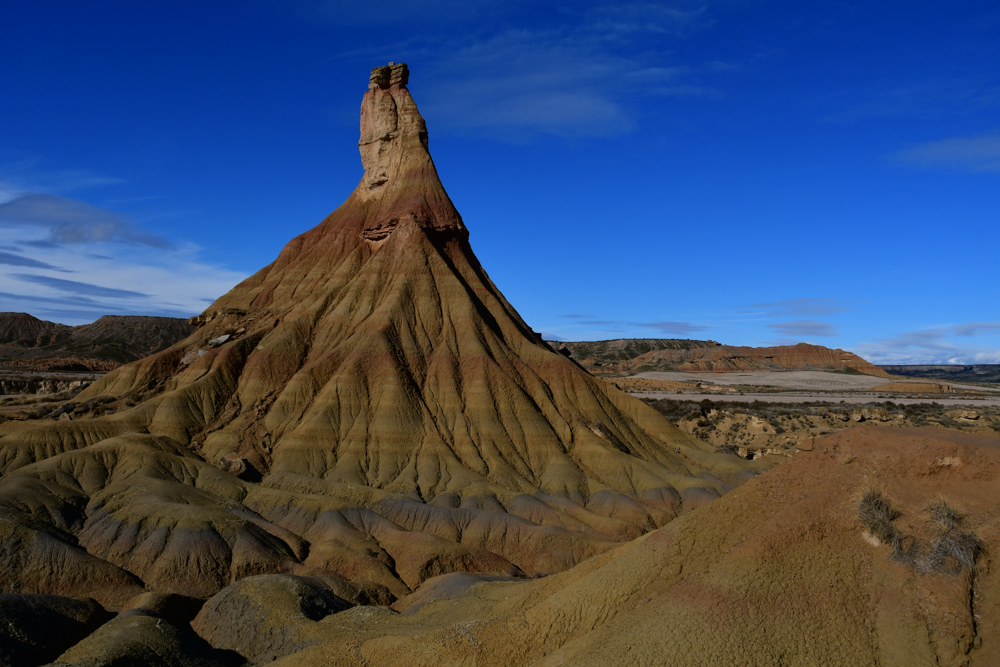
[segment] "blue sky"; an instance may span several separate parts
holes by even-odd
[[[39,1],[5,7],[0,52],[4,65],[0,144],[0,308],[76,325],[108,313],[194,315],[241,279],[272,260],[289,238],[313,226],[346,198],[361,177],[357,115],[370,68],[393,60],[410,64],[410,88],[429,127],[431,151],[443,181],[470,229],[473,248],[501,290],[535,330],[566,340],[636,337],[706,338],[740,346],[808,342],[849,349],[879,363],[1000,363],[1000,7],[991,2],[815,3],[739,0],[616,3],[447,1],[358,3],[321,0],[218,2]]]

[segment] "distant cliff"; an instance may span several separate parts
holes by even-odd
[[[825,370],[841,372],[855,372],[887,378],[889,374],[881,368],[850,352],[804,343],[789,346],[755,347],[730,346],[715,342],[680,339],[616,339],[604,341],[564,342],[550,341],[550,345],[566,354],[592,373],[627,374],[650,371],[694,371],[723,372],[766,370]]]
[[[105,372],[163,349],[188,336],[196,328],[185,319],[147,316],[125,316],[107,315],[88,325],[70,326],[38,319],[26,313],[0,313],[0,366],[7,368],[41,370],[69,370]]]

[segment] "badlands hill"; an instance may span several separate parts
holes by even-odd
[[[0,424],[0,590],[94,597],[107,608],[137,605],[153,616],[229,589],[225,599],[245,610],[258,584],[238,588],[245,576],[274,575],[268,585],[311,600],[307,618],[362,601],[386,603],[409,593],[430,577],[456,571],[519,577],[560,571],[669,522],[751,478],[758,465],[723,453],[684,433],[648,406],[587,373],[539,339],[493,284],[471,250],[467,228],[442,187],[427,148],[427,129],[408,90],[405,64],[374,69],[361,109],[362,180],[346,201],[315,228],[291,240],[274,261],[222,297],[196,320],[197,330],[169,348],[110,372],[46,419]],[[95,647],[140,632],[124,621],[90,639]],[[194,625],[203,637],[212,637],[218,618]],[[171,634],[163,642],[192,642]]]
[[[67,370],[108,371],[161,350],[188,336],[196,328],[186,320],[166,317],[106,315],[88,325],[69,326],[38,319],[26,313],[0,313],[0,367],[36,370]]]
[[[317,621],[291,621],[299,647],[275,665],[618,665],[1000,665],[1000,573],[991,561],[1000,546],[1000,439],[930,428],[904,429],[864,426],[817,440],[815,450],[799,454],[734,491],[652,533],[554,576],[528,582],[462,580],[458,574],[429,581],[426,596],[401,614],[379,609],[354,609]],[[867,532],[858,517],[865,497],[888,501],[877,522],[887,543]]]
[[[882,377],[889,377],[885,370],[850,352],[804,343],[788,346],[760,347],[728,346],[716,342],[679,339],[616,339],[603,341],[566,342],[549,343],[594,373],[629,374],[651,371],[700,371],[723,372],[774,370],[828,370],[842,372],[857,372]]]

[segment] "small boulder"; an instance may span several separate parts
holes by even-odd
[[[231,334],[224,334],[212,339],[208,343],[209,347],[217,347],[225,343],[231,338]]]

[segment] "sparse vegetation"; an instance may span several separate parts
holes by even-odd
[[[932,403],[900,404],[890,401],[855,404],[822,402],[788,403],[757,401],[748,402],[704,399],[699,401],[644,398],[645,402],[683,429],[718,445],[734,438],[744,445],[782,446],[784,440],[761,442],[785,434],[801,435],[804,431],[819,434],[874,420],[901,426],[934,426],[966,431],[989,429],[1000,432],[1000,407],[984,404],[975,406],[975,412],[980,416],[974,420],[956,419],[956,407]],[[751,433],[739,422],[754,418],[769,424],[774,433]],[[864,419],[855,418],[860,414]]]
[[[936,535],[932,538],[929,547],[925,550],[912,538],[904,536],[893,523],[901,515],[881,488],[871,487],[864,491],[858,504],[858,520],[867,532],[881,543],[890,546],[890,558],[916,568],[925,573],[944,573],[954,575],[965,573],[973,577],[976,566],[985,549],[985,545],[975,532],[959,530],[965,515],[940,497],[927,506],[928,519],[937,525]]]
[[[955,508],[950,505],[942,498],[939,498],[928,505],[927,510],[931,519],[947,530],[952,530],[958,528],[963,519],[963,515]]]
[[[892,559],[901,560],[904,556],[902,536],[892,522],[901,515],[891,503],[883,490],[876,488],[869,488],[863,493],[858,505],[858,520],[869,534],[883,544],[889,545]]]
[[[983,542],[974,532],[959,530],[965,516],[956,508],[947,503],[944,499],[938,498],[929,505],[927,509],[930,519],[938,525],[938,533],[932,540],[928,552],[922,556],[919,562],[922,570],[955,574],[963,572],[972,573],[985,548]]]

